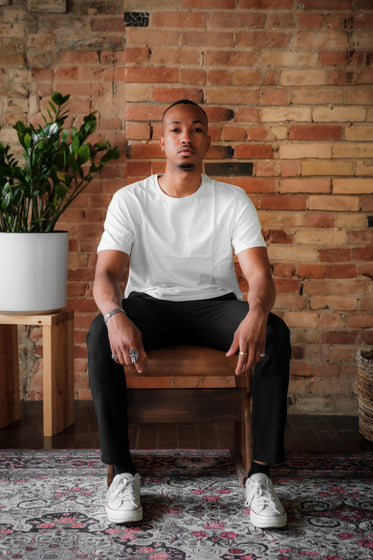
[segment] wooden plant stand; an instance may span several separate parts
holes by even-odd
[[[52,436],[62,431],[74,422],[74,381],[73,358],[74,326],[73,311],[64,311],[39,315],[22,315],[0,314],[0,428],[20,419],[20,396],[17,325],[25,325],[42,326],[43,344],[43,432],[44,436]]]

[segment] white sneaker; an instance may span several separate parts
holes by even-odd
[[[109,521],[115,523],[121,523],[141,521],[143,517],[143,510],[140,501],[140,482],[141,478],[139,474],[122,473],[115,476],[112,483],[109,488],[107,494],[107,501],[106,510]]]
[[[285,526],[287,521],[287,515],[276,493],[272,483],[267,475],[260,473],[256,473],[247,479],[245,487],[246,493],[246,499],[245,506],[250,508],[250,519],[254,526],[261,528],[281,528]]]

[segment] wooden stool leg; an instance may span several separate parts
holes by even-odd
[[[19,376],[18,348],[17,329],[17,325],[0,325],[0,400],[1,404],[0,409],[0,428],[5,426],[20,419],[20,399]]]
[[[251,424],[252,420],[251,413],[251,392],[248,378],[241,383],[241,421],[236,423],[234,429],[234,450],[231,451],[236,467],[238,476],[243,487],[245,484],[246,478],[252,462],[252,429]]]
[[[43,424],[44,436],[52,436],[62,431],[74,422],[74,400],[73,357],[73,318],[65,318],[55,324],[49,325],[43,325]]]

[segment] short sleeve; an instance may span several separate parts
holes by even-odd
[[[257,247],[267,247],[261,232],[261,226],[257,212],[252,202],[245,192],[241,188],[236,200],[232,233],[232,244],[235,254],[237,254],[246,249]]]
[[[104,250],[117,250],[129,254],[131,253],[131,249],[134,241],[134,229],[130,213],[127,202],[123,195],[122,190],[115,193],[108,209],[104,225],[104,230],[98,247],[97,252]]]

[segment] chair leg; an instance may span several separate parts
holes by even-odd
[[[242,421],[235,423],[234,434],[234,448],[231,452],[232,458],[235,464],[238,476],[242,486],[244,486],[252,460],[252,431],[251,424],[252,420],[251,413],[251,391],[249,386],[246,383],[241,386],[241,420]]]

